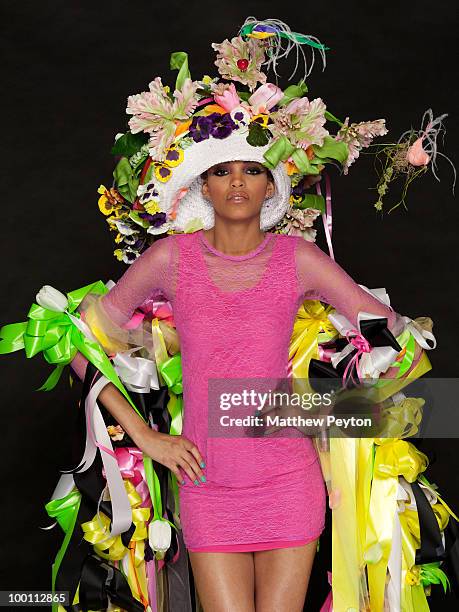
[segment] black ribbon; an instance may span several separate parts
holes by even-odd
[[[98,452],[91,467],[82,472],[77,472],[81,464],[66,473],[73,473],[75,484],[82,496],[74,530],[56,579],[56,590],[68,591],[72,602],[80,582],[79,596],[82,609],[104,609],[108,606],[107,595],[112,602],[126,610],[143,611],[143,606],[133,597],[128,584],[123,575],[115,568],[95,555],[91,545],[83,539],[81,524],[92,519],[97,510],[97,505],[106,482],[102,475],[102,461]],[[162,433],[169,433],[171,420],[167,407],[169,399],[169,391],[166,385],[157,390],[152,390],[148,393],[129,392],[132,399],[146,421],[154,423]],[[92,363],[88,362],[78,411],[76,433],[74,437],[73,456],[74,464],[81,459],[85,448],[86,430],[85,402],[92,386],[103,375]],[[169,469],[154,460],[153,465],[158,477],[163,505],[167,519],[173,522],[173,512],[167,505],[169,489]],[[177,533],[172,529],[171,545],[163,558],[166,563],[172,561],[179,548]],[[126,431],[121,441],[112,441],[114,447],[136,446]],[[127,547],[135,530],[135,525],[131,524],[130,528],[120,535],[123,544]],[[118,424],[111,414],[103,405],[99,404],[106,425]],[[102,501],[99,508],[112,520],[112,505],[110,501]],[[153,552],[146,541],[146,560],[153,559]],[[74,606],[66,606],[67,610],[72,610]]]
[[[432,507],[427,498],[419,483],[415,481],[411,485],[417,508],[420,528],[420,548],[416,550],[415,561],[417,565],[445,560],[446,554],[439,526]]]
[[[328,379],[327,391],[341,387],[341,383],[347,366],[353,357],[355,351],[353,351],[340,360],[335,369],[331,363],[315,359],[310,359],[309,370],[309,378],[314,389],[320,392],[324,392],[320,379]],[[361,320],[360,325],[360,333],[368,342],[372,348],[390,346],[399,353],[402,348],[387,327],[387,318],[378,318],[376,319]],[[356,364],[355,361],[352,366],[346,382],[345,388],[352,388],[358,386],[352,379],[358,380]],[[324,344],[324,348],[335,348],[337,352],[343,350],[348,343],[347,339],[343,338]]]
[[[144,612],[144,606],[137,600],[132,595],[128,582],[122,573],[116,568],[94,555],[88,555],[83,565],[81,573],[81,579],[79,591],[79,599],[81,607],[83,611],[92,610],[105,610],[108,606],[108,596],[112,603],[129,612]]]
[[[447,558],[445,561],[445,570],[451,582],[452,588],[457,596],[459,596],[459,530],[458,525],[455,519],[451,517],[445,530],[445,537],[447,554]]]

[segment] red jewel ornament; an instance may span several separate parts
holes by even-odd
[[[243,72],[245,72],[247,69],[249,65],[249,61],[246,59],[240,59],[238,60],[237,61],[237,67]]]

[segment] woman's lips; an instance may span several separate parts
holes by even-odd
[[[232,192],[228,197],[227,199],[229,200],[237,203],[242,202],[248,200],[248,194],[245,192]]]

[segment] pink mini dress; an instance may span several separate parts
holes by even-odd
[[[181,341],[184,411],[183,435],[195,443],[204,459],[206,482],[196,485],[185,475],[185,485],[180,486],[180,516],[185,544],[190,551],[252,551],[302,545],[319,537],[324,527],[326,493],[318,457],[311,440],[295,429],[288,430],[291,437],[254,438],[226,438],[208,437],[208,382],[210,378],[286,378],[289,345],[294,319],[302,300],[297,283],[294,251],[296,240],[288,236],[269,233],[256,249],[242,256],[230,256],[216,250],[200,232],[175,236],[180,250],[176,292],[173,307],[175,323]]]

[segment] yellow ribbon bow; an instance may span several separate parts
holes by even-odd
[[[93,544],[96,553],[101,557],[108,560],[121,560],[128,552],[128,548],[125,547],[119,535],[115,537],[107,537],[110,531],[110,520],[105,514],[101,512],[90,521],[86,522],[81,525],[84,535],[84,539]],[[147,537],[147,530],[146,523],[150,517],[150,508],[140,507],[142,500],[132,483],[128,480],[124,480],[125,487],[131,504],[133,521],[135,528],[134,534],[132,535],[131,542],[143,542]],[[143,560],[143,546],[136,546],[136,565],[139,565]]]
[[[335,309],[331,306],[324,307],[320,301],[316,300],[306,300],[301,306],[298,311],[295,320],[289,347],[289,360],[292,359],[292,373],[295,378],[300,378],[304,379],[308,378],[309,363],[312,358],[318,358],[318,344],[319,340],[332,339],[338,335],[337,331],[328,319],[328,314]],[[319,338],[319,334],[324,337]]]

